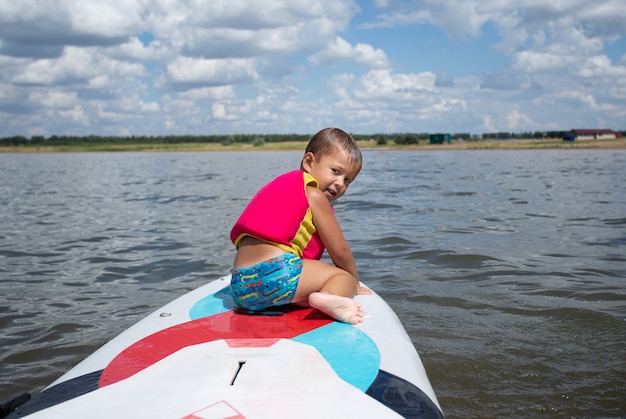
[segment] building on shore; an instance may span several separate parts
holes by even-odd
[[[430,134],[429,136],[429,140],[430,144],[443,144],[445,143],[450,144],[451,142],[451,135],[449,134]]]
[[[619,136],[615,131],[608,129],[573,129],[568,133],[563,136],[563,141],[590,140],[598,139],[597,140],[615,139]]]

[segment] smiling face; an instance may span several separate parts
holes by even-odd
[[[323,155],[318,158],[311,152],[307,152],[304,157],[302,163],[303,170],[313,176],[319,183],[319,189],[323,191],[330,203],[344,195],[350,183],[354,181],[360,170],[360,164],[353,161],[347,151],[340,147],[335,146],[332,152]]]

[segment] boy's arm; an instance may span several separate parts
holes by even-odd
[[[315,226],[318,233],[328,252],[331,259],[336,266],[350,273],[355,279],[359,288],[359,277],[354,258],[350,248],[346,241],[328,200],[322,191],[313,187],[307,187],[307,196],[311,209]]]

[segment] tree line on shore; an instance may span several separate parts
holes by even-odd
[[[259,145],[266,143],[272,143],[292,141],[303,142],[308,142],[312,136],[307,134],[230,134],[228,135],[169,135],[147,136],[143,135],[121,136],[110,136],[94,135],[84,136],[54,135],[47,137],[35,135],[28,138],[20,135],[0,138],[0,146],[61,146],[95,144],[165,144],[188,143],[218,143],[224,145],[229,145],[237,143]],[[452,140],[477,141],[483,139],[544,139],[549,138],[558,139],[570,131],[533,131],[516,133],[508,132],[485,133],[480,136],[467,133],[455,133],[450,135]],[[351,134],[357,140],[374,140],[380,145],[395,143],[400,145],[417,144],[421,141],[429,141],[431,133],[378,133],[373,135]],[[626,135],[626,131],[621,131],[623,136]]]

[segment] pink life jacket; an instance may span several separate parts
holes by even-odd
[[[247,206],[233,227],[230,234],[231,240],[237,248],[244,237],[251,236],[277,246],[304,259],[320,259],[324,251],[325,247],[314,226],[311,211],[306,193],[307,186],[319,187],[318,181],[309,174],[300,170],[294,170],[278,177],[260,189]]]

